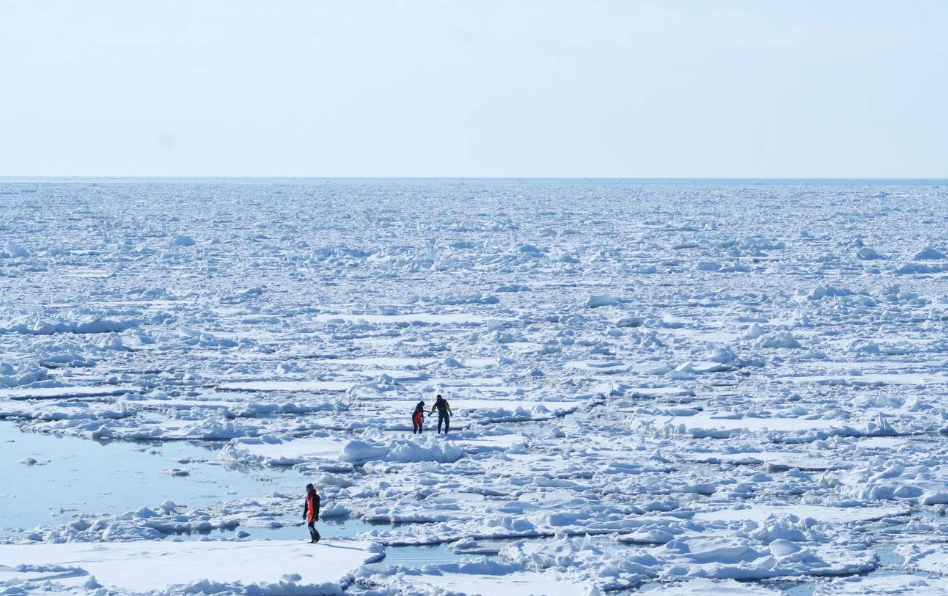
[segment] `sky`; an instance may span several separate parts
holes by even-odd
[[[809,177],[948,178],[948,3],[941,0],[697,1],[304,0],[0,0],[0,176],[130,176]]]

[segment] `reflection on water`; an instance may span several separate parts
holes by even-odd
[[[119,514],[146,506],[153,507],[166,500],[188,507],[206,506],[220,501],[255,497],[272,492],[301,493],[307,481],[300,473],[290,469],[251,469],[221,466],[217,461],[216,450],[195,442],[180,441],[163,443],[101,442],[79,438],[21,432],[12,422],[0,422],[0,510],[0,534],[8,534],[46,524],[64,523],[79,513],[98,513]],[[188,476],[172,476],[166,471],[173,468],[188,470]],[[29,458],[37,461],[32,466],[22,462]]]

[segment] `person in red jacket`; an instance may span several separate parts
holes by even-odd
[[[423,425],[425,410],[425,403],[422,401],[417,404],[412,416],[413,434],[419,434],[423,432]]]
[[[303,515],[307,522],[311,538],[311,543],[317,543],[321,537],[314,524],[319,520],[320,498],[312,483],[306,485],[307,494],[304,502]]]

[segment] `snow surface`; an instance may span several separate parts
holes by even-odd
[[[0,183],[0,419],[10,481],[0,488],[0,594],[164,591],[175,590],[253,594],[345,590],[354,594],[593,594],[641,588],[666,594],[773,594],[793,585],[820,594],[944,593],[948,460],[948,188],[918,184],[658,185],[605,182],[432,181],[264,183]],[[300,511],[303,486],[312,481],[323,497],[321,552],[353,535],[359,545],[315,572],[306,566]],[[423,435],[412,435],[410,414],[418,400],[430,408],[439,392],[452,404],[451,435],[436,435],[437,415],[427,418]],[[118,568],[126,547],[152,553],[152,569]],[[34,496],[58,479],[82,498]],[[428,545],[431,559],[405,564],[396,553]],[[382,547],[394,562],[359,567]],[[185,563],[206,561],[204,575]]]
[[[184,542],[162,541],[152,542],[44,544],[21,546],[0,546],[0,579],[13,586],[18,579],[31,584],[52,580],[65,586],[103,587],[114,591],[144,593],[169,591],[176,593],[220,592],[231,587],[256,585],[256,593],[276,593],[339,594],[351,581],[351,575],[362,565],[381,558],[380,550],[365,542],[328,541],[313,545],[297,541],[218,541]]]

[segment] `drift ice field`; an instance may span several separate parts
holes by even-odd
[[[653,184],[608,181],[309,181],[304,183],[0,182],[0,594],[279,594],[580,596],[606,594],[791,596],[948,593],[948,186],[897,183]],[[436,435],[437,415],[413,436],[410,416],[418,400],[431,407],[440,392],[454,409],[450,435]],[[321,495],[320,543],[311,545],[300,512],[309,481]]]

